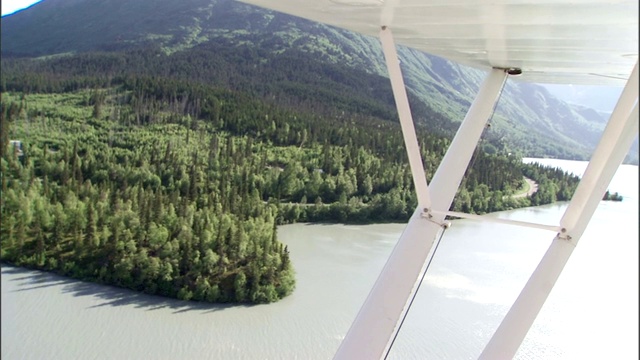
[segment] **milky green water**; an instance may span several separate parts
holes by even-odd
[[[1,354],[3,359],[331,359],[403,229],[405,224],[391,224],[359,226],[294,224],[279,228],[279,238],[289,246],[297,275],[297,288],[292,295],[275,304],[252,306],[221,306],[185,302],[144,295],[121,289],[75,281],[45,273],[2,266]],[[547,231],[457,219],[444,236],[429,271],[391,353],[392,359],[474,359],[478,356],[555,235]],[[610,189],[626,196],[623,202],[602,202],[517,356],[521,359],[638,359],[638,166],[622,166]],[[552,224],[559,222],[566,203],[492,214],[499,217]]]

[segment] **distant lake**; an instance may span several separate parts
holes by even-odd
[[[127,290],[71,280],[48,273],[2,266],[1,357],[7,359],[331,359],[405,226],[401,223],[359,226],[294,224],[280,227],[277,236],[289,247],[297,275],[297,287],[292,295],[274,304],[251,306],[225,306],[187,302],[140,294]],[[555,235],[548,231],[456,219],[443,238],[428,274],[391,353],[392,359],[476,359]],[[593,219],[518,354],[518,359],[638,359],[638,166],[622,165],[609,189],[624,196],[623,202],[601,202]],[[487,215],[557,225],[567,203],[495,213]],[[586,166],[586,162],[538,160],[565,168]]]

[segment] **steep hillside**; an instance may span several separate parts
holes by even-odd
[[[231,0],[143,1],[105,0],[45,0],[27,10],[2,18],[2,57],[38,57],[94,51],[120,51],[152,46],[158,47],[166,54],[179,54],[192,59],[194,49],[202,56],[205,48],[211,53],[201,61],[212,65],[221,60],[227,67],[226,86],[249,84],[264,95],[266,85],[248,77],[272,71],[282,75],[281,70],[273,70],[276,63],[291,64],[290,60],[303,60],[302,52],[325,64],[308,73],[305,67],[292,67],[285,80],[290,82],[289,96],[298,104],[319,93],[309,90],[311,85],[362,89],[362,93],[354,94],[364,103],[383,108],[382,112],[393,112],[393,103],[387,85],[383,88],[378,78],[387,76],[378,40],[282,14],[267,11]],[[600,114],[575,110],[556,98],[541,86],[509,81],[492,121],[492,128],[484,135],[493,145],[487,150],[520,152],[525,155],[585,159],[595,146],[605,120]],[[471,103],[484,76],[482,72],[407,48],[400,48],[399,53],[416,120],[430,126],[433,117],[426,114],[436,112],[455,122],[460,121]],[[364,89],[347,74],[358,68],[358,78],[372,76]],[[224,61],[218,55],[221,44],[226,47]],[[323,99],[332,102],[340,99],[340,95]],[[273,76],[261,76],[261,80],[273,81]],[[202,71],[202,78],[208,78],[206,71]]]

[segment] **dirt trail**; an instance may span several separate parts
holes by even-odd
[[[529,186],[529,190],[528,192],[512,196],[515,198],[520,198],[530,196],[535,193],[538,189],[538,184],[534,181],[531,179],[525,177],[525,181],[527,182]]]

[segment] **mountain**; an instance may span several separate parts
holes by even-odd
[[[562,85],[556,84],[544,84],[543,86],[552,94],[557,97],[570,104],[589,107],[601,112],[608,114],[612,112],[622,91],[622,87],[592,86]]]
[[[216,81],[221,87],[250,89],[262,96],[280,97],[278,101],[296,105],[323,100],[325,108],[336,105],[337,109],[368,112],[382,118],[395,118],[390,87],[384,80],[387,76],[380,44],[377,39],[229,0],[143,1],[109,0],[45,0],[29,8],[2,18],[2,59],[20,57],[49,58],[91,52],[118,52],[152,48],[160,50],[158,56],[181,57],[201,61],[200,77],[205,81]],[[535,84],[521,83],[515,79],[508,81],[484,139],[484,149],[491,152],[517,152],[527,156],[587,159],[597,141],[607,119],[602,113],[572,106],[552,95],[547,88]],[[451,136],[457,122],[462,120],[484,76],[483,72],[400,46],[399,54],[414,116],[417,122]],[[209,75],[202,69],[225,67],[224,74]],[[627,161],[637,162],[637,141],[636,147]],[[205,57],[198,59],[192,54],[198,54]]]

